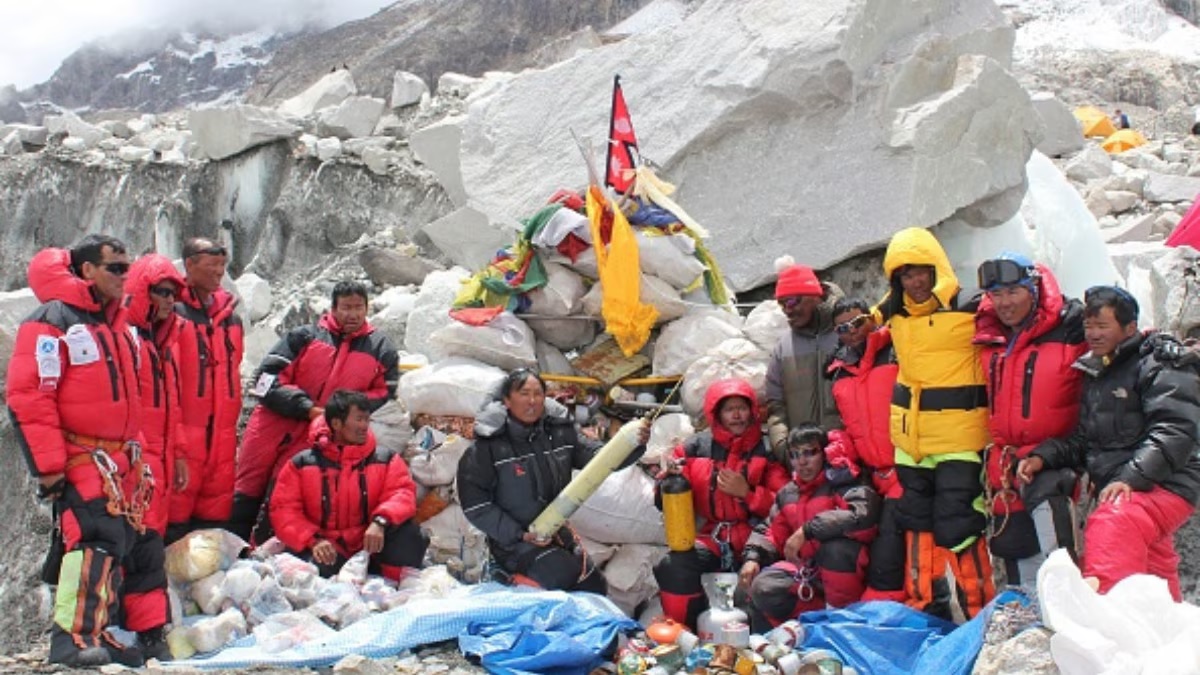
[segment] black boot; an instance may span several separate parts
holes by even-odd
[[[74,636],[55,625],[52,629],[48,662],[55,664],[60,664],[73,668],[94,668],[111,663],[111,658],[107,650],[95,643],[95,638],[84,638],[80,636]]]
[[[145,660],[138,646],[125,646],[106,631],[100,634],[100,643],[107,652],[111,662],[123,665],[130,668],[141,668],[144,664]]]
[[[952,606],[954,599],[954,594],[949,580],[945,575],[932,581],[933,598],[923,611],[928,614],[949,621],[954,622]]]
[[[145,660],[156,659],[161,662],[169,661],[173,658],[166,640],[164,627],[161,626],[147,631],[139,632],[138,637],[138,646]]]

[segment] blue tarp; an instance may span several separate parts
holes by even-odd
[[[256,647],[252,636],[210,656],[174,663],[201,668],[246,668],[258,665],[297,667],[328,667],[350,653],[376,658],[395,655],[406,649],[457,638],[463,653],[481,655],[483,664],[491,672],[517,675],[523,673],[580,673],[599,663],[599,655],[617,632],[638,626],[604,597],[589,594],[512,588],[490,583],[460,589],[447,598],[415,601],[357,622],[330,639],[316,643],[307,643],[271,655]]]
[[[917,673],[937,673],[941,675],[969,675],[983,643],[987,622],[997,604],[1005,604],[1015,601],[1028,605],[1029,599],[1017,591],[1004,591],[972,620],[960,626],[932,617],[898,603],[880,602],[858,603],[843,609],[808,612],[799,617],[806,630],[803,648],[808,649],[828,649],[838,654],[846,665],[852,666],[860,672],[876,675],[907,675]]]

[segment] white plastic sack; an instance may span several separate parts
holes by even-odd
[[[538,340],[561,349],[574,349],[591,343],[595,338],[599,322],[587,319],[581,314],[574,317],[543,319],[526,319],[526,323],[534,333]],[[543,368],[543,372],[562,372],[560,371],[547,371]]]
[[[300,644],[315,643],[333,637],[337,633],[317,617],[306,611],[294,611],[272,616],[253,629],[256,647],[269,654],[276,653]]]
[[[536,366],[535,339],[532,331],[525,322],[508,312],[503,312],[486,325],[475,326],[456,321],[437,329],[430,337],[434,358],[456,356],[474,359],[507,370]]]
[[[659,315],[657,322],[659,324],[677,319],[687,313],[688,306],[683,300],[679,291],[666,282],[652,275],[642,274],[640,287],[639,298],[642,303],[649,304],[658,309]],[[582,311],[586,316],[601,317],[603,294],[601,285],[597,282],[582,299]]]
[[[1135,575],[1119,582],[1105,595],[1100,595],[1087,584],[1065,550],[1060,549],[1053,552],[1038,571],[1037,588],[1045,624],[1055,632],[1050,641],[1052,657],[1064,675],[1179,674],[1200,672],[1200,608],[1189,603],[1174,603],[1165,580],[1151,575]]]
[[[487,555],[486,536],[468,522],[459,503],[453,502],[443,510],[420,525],[429,538],[429,544],[426,555],[426,563],[434,565],[445,565],[445,569],[456,578],[469,583],[480,581]]]
[[[240,611],[234,608],[230,608],[217,616],[200,620],[188,628],[186,633],[188,642],[200,653],[216,651],[232,640],[244,637],[247,633],[247,626],[245,618]]]
[[[659,588],[653,573],[653,567],[667,555],[668,550],[665,545],[633,544],[625,544],[620,547],[604,567],[604,574],[608,584],[608,597],[630,617],[639,605],[658,594]]]
[[[727,339],[742,338],[742,331],[730,323],[724,316],[724,312],[716,310],[694,312],[663,327],[655,346],[652,369],[655,376],[682,375],[693,362]]]
[[[366,582],[370,560],[370,555],[365,549],[357,552],[346,561],[336,575],[336,581],[342,583],[349,583],[359,587]]]
[[[386,289],[374,298],[371,304],[378,311],[369,317],[370,324],[378,331],[390,338],[395,345],[404,345],[408,318],[415,306],[417,295],[414,289],[404,286],[398,286]]]
[[[381,448],[394,449],[403,449],[412,437],[413,432],[408,411],[397,401],[393,399],[388,401],[371,415],[370,426],[376,438],[377,446]]]
[[[686,412],[697,417],[702,414],[705,392],[712,383],[721,379],[734,378],[745,380],[754,388],[760,402],[765,400],[767,370],[770,354],[745,338],[733,338],[723,342],[692,363],[686,370],[681,391],[682,402]]]
[[[528,297],[531,302],[527,313],[546,316],[570,316],[578,312],[582,298],[587,290],[583,281],[578,274],[559,264],[548,262],[544,264],[547,276],[547,284],[529,292]]]
[[[192,583],[190,589],[190,596],[197,604],[202,612],[209,615],[217,615],[224,609],[223,605],[225,597],[222,587],[225,580],[225,572],[219,571]]]
[[[544,342],[539,338],[535,349],[537,356],[539,372],[569,375],[574,373],[573,367],[559,348],[548,342]],[[531,321],[531,326],[537,334],[537,330]]]
[[[431,340],[432,333],[454,321],[449,315],[453,302],[461,287],[463,281],[469,278],[469,272],[461,267],[456,267],[449,270],[431,272],[426,276],[406,321],[404,340],[404,347],[407,351],[433,356],[435,347]]]
[[[637,229],[640,270],[645,274],[651,274],[667,282],[675,289],[682,290],[689,287],[706,269],[703,263],[694,256],[695,242],[686,234],[660,235],[646,235],[644,229]]]
[[[257,589],[262,579],[258,571],[247,561],[240,561],[232,566],[225,575],[221,590],[222,594],[232,602],[236,607],[248,601]]]
[[[204,529],[191,532],[165,549],[165,568],[169,579],[178,582],[188,582],[207,577],[219,570],[227,569],[247,546],[243,540],[229,532],[219,529]]]
[[[605,544],[624,543],[666,543],[661,511],[654,507],[654,481],[639,466],[631,466],[610,474],[592,496],[584,502],[570,519],[571,526],[581,535]]]
[[[401,378],[399,386],[399,397],[411,413],[422,413],[439,416],[446,415],[473,417],[491,398],[505,376],[505,372],[493,366],[468,358],[452,357],[429,366],[405,373]]]
[[[556,251],[546,252],[543,259],[548,262],[552,262],[563,266],[590,280],[594,281],[598,279],[598,268],[594,249],[588,248],[577,254],[574,261]]]
[[[454,434],[446,435],[430,427],[423,427],[416,435],[409,451],[405,453],[408,461],[410,474],[415,481],[426,488],[453,484],[456,478],[459,460],[471,444],[470,440]]]
[[[680,445],[695,432],[690,416],[683,413],[670,413],[660,415],[652,424],[650,437],[647,443],[647,449],[641,460],[645,463],[658,463],[664,455],[669,456],[673,453],[676,447]]]
[[[260,583],[246,603],[246,617],[251,626],[260,624],[272,615],[293,611],[293,607],[287,599],[283,590],[276,579],[269,576]]]
[[[746,338],[753,342],[762,349],[770,353],[778,342],[781,336],[785,335],[790,330],[787,319],[779,305],[775,300],[768,300],[760,303],[752,310],[746,318],[742,328]]]

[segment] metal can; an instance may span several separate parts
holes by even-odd
[[[749,646],[750,629],[749,625],[744,622],[738,621],[730,621],[722,626],[722,637],[721,641],[739,649]]]
[[[731,645],[725,644],[719,644],[713,646],[713,656],[708,665],[712,669],[722,669],[732,671],[736,663],[738,655],[737,649]]]
[[[651,650],[651,655],[654,659],[656,664],[666,669],[672,673],[676,672],[684,667],[685,657],[680,647],[674,644],[665,644]]]

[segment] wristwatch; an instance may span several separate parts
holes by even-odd
[[[389,527],[390,523],[386,518],[381,515],[376,515],[371,521],[385,528]]]

